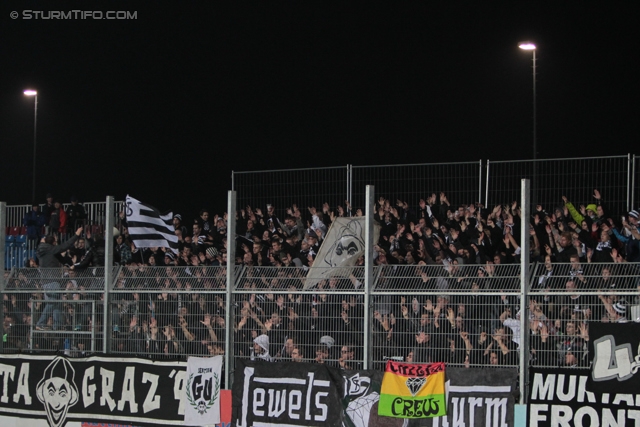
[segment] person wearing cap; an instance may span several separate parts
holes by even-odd
[[[205,261],[205,265],[212,266],[219,266],[220,264],[218,258],[218,250],[214,247],[210,247],[206,249],[205,256],[206,257]]]
[[[164,260],[164,264],[168,266],[175,265],[175,256],[171,251],[167,251],[165,254]]]
[[[621,299],[616,301],[610,296],[599,294],[598,297],[604,306],[607,313],[609,321],[613,323],[627,323],[626,313],[627,309],[625,301]]]
[[[182,216],[179,214],[175,214],[172,221],[173,223],[174,229],[177,235],[182,238],[186,237],[188,234],[187,228],[183,225],[182,224]]]
[[[581,212],[578,211],[574,206],[567,198],[566,196],[561,196],[569,213],[571,217],[578,224],[582,224],[583,221],[586,221],[590,230],[593,223],[598,221],[597,212],[597,204],[589,204],[585,207],[581,206]]]

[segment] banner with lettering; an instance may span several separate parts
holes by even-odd
[[[378,410],[379,415],[397,418],[427,418],[446,415],[445,376],[445,363],[421,364],[412,364],[390,361],[387,362],[381,388]]]
[[[590,380],[588,384],[589,388],[607,393],[637,393],[640,388],[640,375],[638,371],[640,367],[640,323],[633,322],[625,323],[609,323],[593,322],[589,324],[590,347],[589,355],[592,360]]]
[[[635,426],[640,425],[640,411],[637,390],[633,394],[622,390],[611,392],[607,392],[597,388],[589,388],[590,369],[577,369],[573,368],[555,369],[531,368],[529,380],[529,397],[527,405],[528,426],[535,427],[558,426],[568,427],[591,426]]]
[[[518,371],[514,368],[458,368],[446,367],[447,416],[421,419],[412,419],[409,423],[409,427],[450,427],[454,426],[477,427],[495,427],[514,426],[514,409],[516,401]]]
[[[378,415],[378,408],[383,372],[376,370],[341,370],[344,381],[343,409],[347,414],[345,427],[405,427],[407,420],[398,418],[391,418]]]
[[[4,384],[0,398],[0,414],[11,416],[46,420],[50,427],[64,427],[68,420],[79,421],[126,422],[136,426],[165,425],[183,425],[184,419],[183,392],[185,381],[186,363],[174,361],[152,361],[147,359],[107,357],[69,358],[59,356],[21,355],[0,355],[0,375]],[[25,419],[25,425],[31,423]]]
[[[340,398],[343,394],[343,380],[339,370],[330,368],[322,364],[314,364],[290,362],[276,363],[238,359],[234,377],[232,396],[232,419],[236,427],[250,427],[254,426],[273,427],[285,425],[290,426],[343,426],[345,417]]]
[[[223,356],[215,356],[213,357],[189,357],[187,363],[187,368],[185,392],[186,401],[185,406],[185,425],[194,426],[212,425],[220,422],[221,409],[220,388]]]

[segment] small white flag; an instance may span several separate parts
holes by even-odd
[[[187,363],[187,378],[184,397],[185,416],[184,425],[195,426],[213,425],[220,422],[220,389],[222,370],[223,356],[215,356],[213,357],[189,357]]]

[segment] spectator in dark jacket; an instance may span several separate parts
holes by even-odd
[[[36,202],[32,206],[32,210],[25,214],[23,220],[23,224],[27,229],[27,236],[29,240],[39,240],[42,234],[42,228],[45,224],[46,216],[40,212],[39,206]]]
[[[62,266],[58,259],[57,260],[56,255],[60,254],[73,246],[75,242],[82,233],[84,228],[80,227],[75,233],[75,235],[65,242],[61,244],[57,244],[57,240],[54,235],[50,235],[43,238],[37,249],[37,255],[39,262],[40,268],[57,268]]]

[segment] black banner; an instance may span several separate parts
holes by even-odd
[[[447,381],[449,389],[447,416],[421,420],[408,420],[378,416],[378,404],[383,372],[370,370],[340,370],[316,364],[300,363],[271,363],[259,361],[253,362],[242,360],[236,370],[233,385],[233,421],[237,427],[248,427],[256,425],[264,427],[285,425],[294,426],[321,426],[373,427],[378,426],[390,427],[413,426],[444,427],[455,426],[478,427],[482,426],[493,427],[513,426],[517,369],[481,369],[447,368]]]
[[[610,393],[597,389],[589,389],[588,382],[592,371],[588,369],[554,369],[530,368],[530,375],[529,397],[527,407],[527,425],[533,427],[556,426],[570,427],[589,426],[640,426],[640,395],[620,391],[616,393]]]
[[[589,325],[590,347],[590,356],[592,360],[592,366],[590,379],[588,386],[592,389],[611,394],[616,393],[637,393],[640,389],[640,375],[637,371],[640,367],[640,324],[635,322],[625,323],[604,323],[594,322]]]
[[[284,363],[255,362],[239,359],[235,371],[232,394],[232,421],[236,427],[249,427],[259,425],[263,427],[287,425],[292,426],[341,426],[345,421],[340,398],[343,394],[343,380],[339,370],[329,368],[321,364],[315,364],[288,362]]]
[[[168,425],[182,425],[184,421],[184,409],[182,405],[182,397],[186,371],[186,362],[156,362],[144,359],[105,357],[74,358],[28,355],[2,355],[0,359],[0,375],[4,384],[0,394],[0,413],[23,418],[46,418],[51,427],[63,427],[67,420],[102,422],[109,421],[144,426],[161,424]]]
[[[378,405],[383,374],[383,371],[363,370],[341,370],[344,383],[343,409],[346,413],[345,422],[347,427],[374,427],[378,426],[391,427],[401,427],[405,425],[405,419],[393,418],[378,415]]]
[[[443,417],[429,418],[418,420],[410,420],[409,426],[432,427],[462,426],[469,427],[498,427],[514,425],[514,408],[516,396],[516,382],[518,374],[516,369],[508,368],[483,369],[475,368],[452,368],[446,367],[446,381],[448,390],[447,411],[446,421]]]

